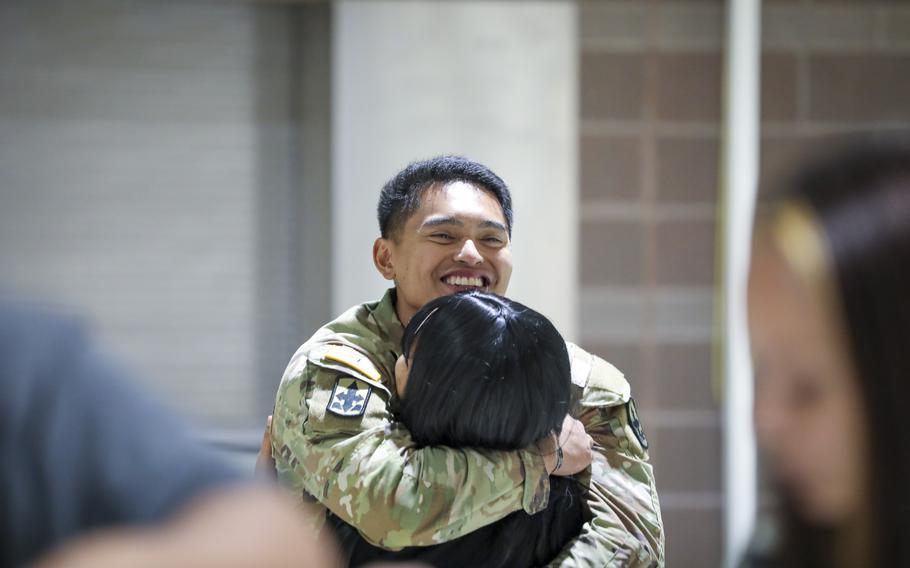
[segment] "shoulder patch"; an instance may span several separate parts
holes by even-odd
[[[377,389],[391,395],[390,389],[384,382],[383,376],[378,367],[367,354],[357,348],[338,342],[328,342],[312,347],[306,355],[308,363],[320,368],[321,372],[325,374],[322,379],[323,388],[330,389],[335,379],[338,375],[353,377],[368,385],[373,389]]]
[[[343,364],[357,371],[365,377],[374,381],[380,381],[381,375],[369,358],[364,355],[355,349],[341,344],[332,344],[323,355],[323,359]]]
[[[337,378],[326,409],[333,414],[344,417],[356,417],[364,414],[372,389],[370,385],[355,378],[342,376]]]
[[[644,432],[634,403],[634,399],[630,398],[627,404],[627,409],[628,421],[631,428],[643,449],[647,450],[649,447],[649,443]]]

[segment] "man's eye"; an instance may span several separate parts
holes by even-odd
[[[450,240],[454,239],[454,237],[446,233],[435,233],[431,235],[431,237],[445,240]]]
[[[496,237],[488,237],[483,239],[483,241],[492,244],[502,244],[503,242],[500,238]]]

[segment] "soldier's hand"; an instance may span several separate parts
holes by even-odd
[[[594,441],[586,432],[581,422],[567,415],[563,423],[558,442],[558,446],[562,451],[563,456],[562,463],[558,463],[558,453],[555,435],[539,444],[547,471],[552,475],[565,476],[577,474],[591,464],[593,457],[593,449]]]
[[[276,476],[275,467],[275,463],[272,457],[271,443],[270,438],[270,432],[272,420],[272,416],[268,415],[267,421],[260,448],[257,457],[255,471],[258,476],[273,478]]]

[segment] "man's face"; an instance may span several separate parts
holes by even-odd
[[[397,312],[402,323],[406,324],[422,305],[436,298],[462,290],[479,289],[500,294],[505,294],[512,271],[510,240],[503,211],[499,203],[492,194],[463,182],[454,182],[443,186],[435,186],[426,190],[422,197],[420,207],[407,221],[397,234],[388,239],[378,239],[374,247],[374,260],[383,276],[396,282],[397,292]]]

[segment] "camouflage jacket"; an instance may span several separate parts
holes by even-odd
[[[293,356],[281,381],[274,411],[271,439],[279,479],[305,501],[314,499],[359,530],[367,541],[388,549],[436,544],[457,538],[520,509],[532,514],[546,507],[550,483],[541,458],[534,449],[515,452],[439,447],[416,448],[406,431],[394,418],[397,401],[393,372],[403,330],[394,308],[394,290],[390,290],[381,301],[356,306],[319,330]],[[646,441],[631,402],[629,384],[611,364],[569,343],[573,382],[580,395],[580,419],[596,442],[593,466],[578,476],[587,489],[590,514],[580,536],[571,542],[553,562],[553,566],[662,566],[664,557],[662,521]]]

